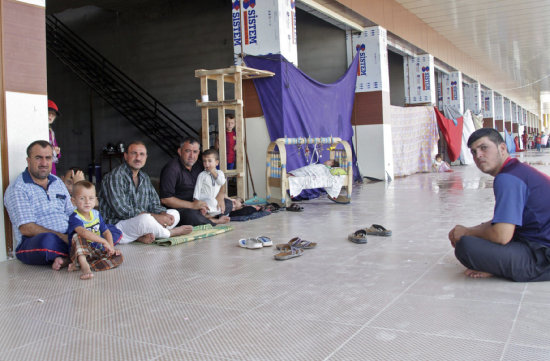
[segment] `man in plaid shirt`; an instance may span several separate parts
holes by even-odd
[[[99,196],[99,205],[101,214],[107,223],[114,224],[122,231],[122,238],[120,243],[127,243],[135,241],[146,243],[151,243],[157,238],[166,238],[186,234],[192,232],[192,227],[187,225],[176,227],[180,219],[178,211],[164,208],[160,203],[159,197],[152,185],[149,177],[142,169],[145,165],[147,158],[147,151],[143,142],[135,141],[128,145],[124,154],[125,162],[107,174],[103,180]]]
[[[70,196],[63,182],[58,177],[50,174],[52,168],[53,154],[53,149],[48,141],[39,140],[30,144],[27,149],[27,167],[23,173],[18,176],[14,182],[9,185],[4,196],[4,202],[14,229],[14,236],[17,241],[16,256],[22,263],[40,265],[51,264],[54,270],[58,270],[67,264],[68,258],[68,239],[66,233],[68,226],[68,219],[74,208],[70,200]]]

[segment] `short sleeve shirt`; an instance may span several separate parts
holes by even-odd
[[[99,212],[93,208],[90,212],[90,220],[87,220],[81,213],[76,210],[71,214],[69,218],[69,222],[68,231],[69,239],[71,239],[77,227],[82,227],[90,231],[99,236],[100,236],[108,229]]]
[[[47,189],[45,189],[34,182],[27,169],[23,173],[18,176],[15,181],[8,186],[4,196],[4,204],[7,210],[14,229],[14,234],[19,246],[22,240],[22,236],[18,228],[23,224],[33,223],[53,231],[61,233],[67,233],[69,215],[74,211],[68,191],[61,179],[54,175],[49,174]]]
[[[550,247],[550,177],[540,172],[534,168],[515,159],[509,159],[495,178],[493,188],[495,196],[495,208],[492,223],[507,223],[516,225],[514,237],[518,237],[532,241],[538,242]]]
[[[169,161],[162,169],[160,177],[160,187],[159,191],[161,199],[166,198],[175,197],[179,199],[191,202],[193,201],[193,195],[198,176],[204,169],[200,161],[197,161],[189,171],[181,162],[180,158],[176,157]]]

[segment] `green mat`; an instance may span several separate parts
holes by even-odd
[[[227,232],[233,230],[233,227],[228,225],[219,225],[214,227],[210,224],[194,226],[191,233],[185,235],[155,240],[153,243],[162,246],[170,246],[193,241],[202,238],[210,237],[219,234]]]

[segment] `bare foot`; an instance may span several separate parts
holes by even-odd
[[[170,231],[170,237],[183,235],[191,233],[193,229],[193,227],[189,225],[181,225],[183,226],[176,227],[171,230]]]
[[[493,276],[492,274],[485,272],[468,269],[464,272],[466,276],[473,278],[488,278]]]
[[[215,218],[211,219],[212,222],[216,224],[225,224],[230,222],[230,217],[228,216],[221,216],[220,218],[216,219]]]
[[[83,255],[79,255],[81,256],[78,256],[78,261],[80,265],[81,271],[82,273],[80,277],[81,280],[86,280],[90,279],[94,276],[93,275],[91,271],[90,266],[86,258],[87,257]]]
[[[57,271],[64,267],[68,265],[69,261],[68,258],[61,257],[56,257],[54,260],[53,264],[52,262],[52,269]]]
[[[155,237],[153,233],[148,233],[144,235],[143,235],[135,240],[138,242],[140,242],[146,244],[151,244],[155,239]]]
[[[77,270],[77,267],[75,263],[70,263],[68,266],[68,272],[72,272]]]
[[[88,280],[93,278],[94,277],[93,273],[89,272],[91,273],[83,273],[80,277],[81,280]]]

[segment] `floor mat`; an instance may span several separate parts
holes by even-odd
[[[219,225],[215,227],[209,224],[192,227],[193,231],[190,233],[185,235],[167,238],[161,239],[157,239],[152,243],[162,246],[170,246],[179,244],[183,243],[187,243],[199,239],[209,237],[219,234],[227,232],[233,230],[233,227],[228,225]]]

